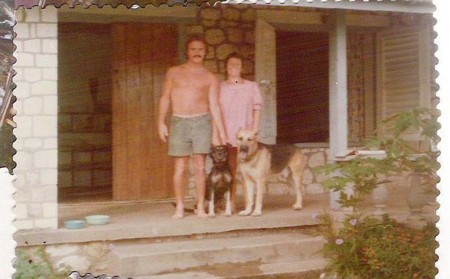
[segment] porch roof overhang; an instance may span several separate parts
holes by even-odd
[[[273,1],[267,0],[271,5],[282,6],[290,6],[312,8],[335,9],[340,9],[362,11],[396,12],[413,13],[432,13],[436,10],[435,6],[431,0],[381,0],[383,1],[375,0],[329,0],[325,2],[318,0],[281,0]],[[264,0],[229,0],[223,3],[232,4],[242,3],[245,4],[251,4],[268,5]]]
[[[171,6],[180,5],[184,6],[191,5],[195,5],[200,6],[205,3],[208,3],[212,5],[216,2],[221,2],[216,0],[14,0],[16,9],[20,7],[29,8],[27,9],[37,6],[44,8],[49,5],[54,6],[58,8],[62,6],[66,5],[70,7],[74,7],[79,5],[84,7],[95,6],[99,7],[108,6],[108,5],[114,8],[121,5],[125,6],[129,8],[133,7],[137,5],[142,8],[148,5],[152,5],[156,7],[163,5]]]
[[[434,13],[435,7],[431,0],[387,0],[383,1],[373,0],[345,0],[337,1],[331,0],[324,2],[317,0],[279,0],[275,1],[265,0],[209,0],[74,0],[14,0],[15,8],[21,7],[30,8],[37,6],[44,7],[48,5],[52,5],[59,7],[64,5],[73,6],[79,5],[86,6],[94,5],[100,7],[107,5],[114,7],[121,5],[128,7],[135,5],[142,7],[149,5],[157,6],[164,5],[172,6],[175,5],[185,5],[195,4],[199,6],[205,3],[213,4],[217,2],[221,2],[227,4],[248,4],[267,5],[267,1],[272,5],[306,7],[314,8],[337,9],[368,11],[402,12],[409,13]]]

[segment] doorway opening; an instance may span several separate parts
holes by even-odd
[[[276,52],[277,108],[277,143],[309,143],[328,142],[329,132],[329,52],[328,32],[303,32],[276,30]]]
[[[111,52],[113,44],[111,36],[111,26],[107,24],[74,22],[59,22],[58,27],[58,184],[58,202],[107,201],[112,200],[112,114],[111,109],[112,91]]]

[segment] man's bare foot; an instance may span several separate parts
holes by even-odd
[[[174,219],[182,219],[184,216],[184,208],[182,207],[176,207],[174,215],[171,217]]]

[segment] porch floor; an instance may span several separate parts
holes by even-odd
[[[307,194],[304,198],[303,209],[297,211],[290,208],[296,198],[292,196],[265,196],[262,217],[243,217],[235,213],[230,217],[223,216],[219,213],[213,218],[200,219],[191,213],[186,213],[185,218],[178,220],[170,218],[174,211],[172,201],[110,202],[103,202],[71,204],[59,204],[59,229],[45,229],[25,231],[20,231],[14,236],[18,246],[23,246],[44,244],[75,243],[95,241],[112,241],[151,238],[186,236],[201,234],[222,233],[237,231],[293,227],[317,225],[319,221],[312,216],[316,214],[320,214],[330,210],[329,193],[323,194]],[[96,226],[87,225],[84,229],[72,230],[64,228],[64,221],[71,219],[82,219],[86,216],[93,214],[106,214],[111,216],[111,221],[108,225]],[[409,216],[409,211],[405,203],[398,203],[399,199],[393,199],[388,203],[387,212],[393,217],[400,220],[404,220]],[[424,208],[425,213],[434,219],[437,206],[432,204]],[[243,201],[238,199],[237,206],[238,211],[243,208]],[[192,200],[187,206],[192,205]]]
[[[317,195],[308,195],[304,197],[303,210],[292,210],[291,206],[295,201],[295,197],[289,196],[265,197],[263,215],[259,217],[243,217],[235,213],[230,217],[222,216],[220,211],[214,218],[200,219],[192,213],[186,213],[183,219],[175,220],[171,218],[174,211],[172,201],[112,202],[105,202],[70,204],[60,204],[58,212],[58,229],[43,229],[18,232],[15,237],[18,246],[46,244],[72,243],[107,240],[120,240],[167,237],[226,232],[254,229],[277,228],[316,225],[319,221],[311,217],[315,213],[322,213],[324,209],[329,208],[329,194],[321,194]],[[110,223],[102,226],[93,226],[87,225],[84,229],[72,230],[64,228],[64,221],[71,219],[83,219],[86,215],[103,214],[112,216]],[[238,199],[237,204],[238,211],[243,208],[243,201]],[[188,201],[186,207],[191,207],[193,203]]]

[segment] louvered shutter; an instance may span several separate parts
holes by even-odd
[[[430,93],[431,71],[430,64],[431,58],[430,54],[431,42],[431,29],[427,26],[419,27],[415,26],[411,27],[396,28],[378,33],[377,40],[378,46],[377,69],[377,115],[378,125],[383,120],[403,111],[418,107],[430,107]],[[412,140],[419,140],[419,132],[410,130],[405,135],[405,139]],[[384,133],[388,135],[389,131],[382,131]]]

